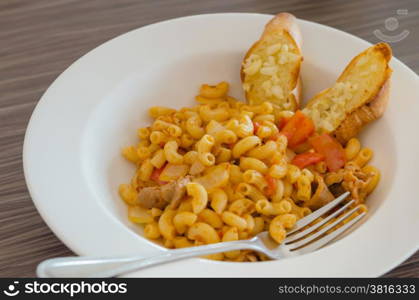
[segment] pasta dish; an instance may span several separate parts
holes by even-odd
[[[382,116],[388,102],[391,71],[389,64],[392,54],[390,46],[385,43],[379,43],[368,48],[353,58],[332,86],[318,93],[300,111],[301,88],[300,67],[303,60],[301,48],[301,34],[294,16],[287,13],[280,13],[267,23],[261,37],[249,49],[244,57],[240,72],[246,102],[229,97],[229,84],[223,81],[215,85],[203,84],[195,98],[197,106],[178,109],[156,106],[149,108],[149,114],[153,121],[146,127],[138,129],[139,144],[122,149],[123,156],[137,167],[131,182],[119,185],[119,194],[128,206],[128,216],[131,221],[144,227],[144,237],[161,242],[166,248],[180,248],[250,238],[266,230],[275,242],[281,243],[297,221],[348,191],[354,206],[359,206],[358,214],[367,211],[365,201],[380,181],[380,171],[369,163],[373,155],[372,149],[363,147],[356,137],[364,126]],[[247,249],[209,255],[211,259],[231,261],[258,261],[268,259],[263,255]],[[320,230],[336,220],[332,218],[317,230]],[[341,225],[357,216],[356,212],[345,220]]]
[[[371,149],[362,147],[359,140],[355,138],[350,139],[344,147],[328,133],[316,134],[314,122],[301,111],[282,110],[270,102],[266,101],[256,105],[249,105],[228,96],[229,83],[222,82],[214,86],[203,84],[196,98],[197,106],[177,109],[155,106],[148,109],[153,121],[149,126],[138,129],[138,145],[123,148],[122,155],[136,166],[136,171],[130,183],[120,184],[119,193],[128,206],[129,220],[144,227],[144,237],[160,241],[166,248],[179,248],[249,238],[263,231],[268,231],[273,240],[280,244],[285,237],[287,230],[293,227],[296,221],[332,200],[346,191],[350,191],[352,198],[363,208],[359,211],[366,211],[365,198],[375,189],[380,177],[380,171],[368,163],[374,154]],[[247,250],[238,250],[232,252],[213,254],[206,257],[213,259],[231,261],[256,261],[268,259],[262,254]]]

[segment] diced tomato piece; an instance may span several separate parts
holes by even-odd
[[[294,115],[294,116],[290,118],[290,119],[285,125],[282,129],[280,133],[286,136],[288,140],[289,141],[295,133],[297,131],[299,123],[301,122],[304,116],[300,111],[297,111]]]
[[[166,181],[162,181],[159,179],[160,175],[166,166],[166,164],[161,167],[162,168],[157,169],[157,168],[153,170],[152,175],[151,173],[150,179],[151,179],[157,183],[161,185],[163,185],[167,183]]]
[[[344,150],[341,144],[335,139],[328,134],[324,133],[324,134],[313,137],[309,140],[311,144],[315,150],[317,152],[325,157],[325,161],[329,171],[333,172],[343,167],[346,161],[345,154]]]
[[[288,140],[288,146],[293,147],[304,142],[304,141],[308,139],[314,131],[314,125],[311,119],[306,116],[300,111],[298,110],[290,119],[283,128],[280,133],[286,136]]]
[[[314,125],[311,119],[310,119],[306,117],[300,122],[298,129],[297,130],[289,142],[289,147],[294,147],[304,142],[305,141],[313,134],[314,130]]]
[[[284,117],[279,120],[281,121],[279,121],[277,126],[279,130],[282,130],[286,124],[289,120],[291,118],[288,118]]]
[[[276,189],[277,188],[275,179],[269,175],[266,175],[265,177],[265,181],[266,179],[268,185],[266,190],[266,194],[267,196],[271,196],[275,193]]]
[[[253,122],[254,130],[254,134],[256,134],[261,125],[257,122]]]
[[[301,169],[305,168],[305,167],[316,163],[321,161],[325,159],[325,157],[321,154],[313,152],[307,152],[296,155],[291,162],[293,164],[297,166]]]

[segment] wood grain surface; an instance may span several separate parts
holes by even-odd
[[[405,29],[410,31],[410,35],[402,41],[393,44],[394,54],[418,74],[419,68],[419,1],[396,1],[390,0],[348,1],[326,0],[322,1],[276,0],[228,0],[204,1],[182,0],[164,1],[160,0],[144,1],[122,0],[0,0],[0,277],[34,277],[36,265],[46,258],[73,254],[52,233],[36,211],[26,187],[22,167],[22,148],[25,130],[32,111],[43,93],[56,77],[79,57],[100,44],[127,31],[152,23],[177,17],[195,14],[223,12],[243,12],[276,13],[282,11],[288,11],[300,18],[322,23],[348,32],[374,43],[379,41],[372,32],[377,28],[391,35],[384,27],[384,21],[390,17],[397,17],[400,27],[394,32],[398,33]],[[419,252],[385,276],[390,277],[419,277]],[[397,9],[408,9],[408,15],[396,16]]]

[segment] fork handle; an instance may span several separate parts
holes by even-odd
[[[257,237],[247,240],[243,240],[228,242],[218,243],[201,246],[171,250],[166,250],[161,254],[149,257],[131,256],[109,258],[103,257],[65,257],[49,259],[42,262],[37,268],[38,277],[113,277],[141,269],[165,263],[188,258],[222,252],[237,250],[247,249],[263,251],[258,242]]]

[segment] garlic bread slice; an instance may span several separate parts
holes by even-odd
[[[359,54],[349,63],[334,85],[313,97],[302,111],[311,118],[315,124],[316,130],[320,133],[330,133],[336,137],[341,143],[345,143],[351,138],[357,135],[364,126],[370,122],[379,118],[384,112],[386,108],[389,95],[390,79],[392,71],[389,64],[392,54],[390,46],[385,43],[378,43]]]
[[[266,25],[263,33],[259,40],[255,42],[245,55],[241,70],[241,77],[247,101],[253,105],[268,101],[272,103],[281,110],[290,110],[294,111],[298,108],[301,95],[300,72],[300,66],[302,61],[301,48],[301,36],[300,31],[294,16],[288,13],[281,13],[277,15]]]

